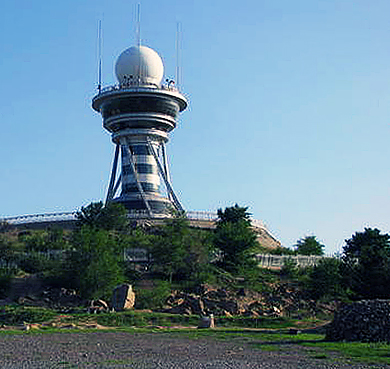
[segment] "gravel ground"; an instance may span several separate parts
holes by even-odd
[[[209,369],[220,368],[276,368],[280,369],[295,368],[305,369],[318,368],[326,369],[375,368],[390,368],[390,366],[374,366],[343,363],[339,360],[331,359],[319,359],[311,358],[304,348],[290,344],[281,351],[263,351],[253,347],[241,340],[223,341],[210,338],[191,339],[163,334],[112,332],[96,331],[98,332],[78,333],[24,334],[20,335],[9,334],[0,336],[0,368],[44,368],[167,368],[178,369],[205,368]]]

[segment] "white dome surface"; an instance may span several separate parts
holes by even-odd
[[[120,84],[143,83],[159,85],[163,77],[164,67],[160,56],[151,48],[144,46],[133,46],[123,51],[118,58],[115,67],[115,74]]]

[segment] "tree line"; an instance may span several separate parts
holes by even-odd
[[[4,232],[8,227],[3,224],[3,231],[0,235],[0,283],[8,281],[10,277],[22,272],[38,274],[53,286],[60,286],[77,289],[84,298],[108,298],[115,286],[124,281],[132,282],[147,272],[149,277],[188,289],[192,289],[203,283],[213,281],[217,270],[236,273],[248,266],[253,268],[254,262],[251,256],[259,246],[250,225],[248,209],[237,205],[218,212],[219,217],[215,231],[210,231],[191,228],[186,217],[181,214],[175,214],[161,226],[135,226],[128,217],[126,209],[120,204],[111,202],[104,206],[101,201],[81,208],[76,215],[77,220],[75,230],[69,231],[59,228],[35,231]],[[145,249],[150,258],[148,265],[132,265],[124,260],[124,252],[130,249]]]
[[[76,228],[70,232],[57,227],[38,231],[11,231],[3,223],[0,235],[0,290],[5,295],[7,283],[11,277],[21,272],[38,274],[50,285],[77,289],[83,298],[109,298],[113,288],[121,282],[135,283],[146,275],[168,289],[175,287],[192,291],[204,283],[216,284],[227,283],[261,291],[265,284],[276,279],[296,281],[306,292],[308,298],[316,300],[332,299],[390,298],[390,236],[382,233],[377,229],[366,228],[363,232],[357,232],[345,242],[342,255],[336,258],[324,258],[315,267],[300,269],[292,262],[286,262],[281,271],[267,271],[258,267],[253,255],[265,251],[259,243],[251,226],[249,208],[236,205],[219,210],[215,229],[209,231],[190,227],[188,220],[181,214],[175,214],[161,226],[135,226],[128,217],[126,209],[118,203],[103,204],[99,202],[81,208],[77,215]],[[324,255],[324,246],[313,235],[299,239],[294,249],[282,248],[267,252],[311,255]],[[148,262],[141,264],[126,262],[124,258],[125,251],[130,249],[143,249],[149,256]]]
[[[322,258],[316,266],[299,270],[294,263],[286,263],[281,272],[300,281],[310,297],[316,300],[322,299],[327,300],[346,300],[373,299],[377,298],[384,299],[390,299],[390,235],[381,233],[379,229],[365,228],[363,232],[357,232],[345,241],[341,256]],[[321,255],[322,246],[318,243],[316,248],[313,236],[309,236],[309,244],[305,246],[307,238],[299,240],[296,247],[301,247],[311,249],[313,254]]]

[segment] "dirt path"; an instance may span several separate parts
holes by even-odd
[[[95,331],[97,332],[79,333],[21,334],[4,334],[0,336],[0,368],[26,369],[35,368],[162,368],[180,369],[203,368],[211,369],[218,368],[276,368],[280,369],[297,368],[303,369],[320,368],[324,369],[377,368],[390,368],[390,366],[375,366],[353,365],[332,359],[316,359],[308,355],[304,348],[293,345],[282,351],[264,351],[254,347],[242,340],[223,341],[210,338],[192,339],[157,333],[132,333]]]

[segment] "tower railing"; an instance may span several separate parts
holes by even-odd
[[[103,88],[100,89],[99,94],[99,95],[107,92],[120,91],[130,89],[133,91],[137,91],[137,89],[143,89],[148,88],[166,90],[170,91],[179,92],[179,90],[173,84],[169,84],[157,85],[152,83],[142,82],[137,82],[133,81],[135,82],[131,82],[124,84],[118,84],[107,86]]]

